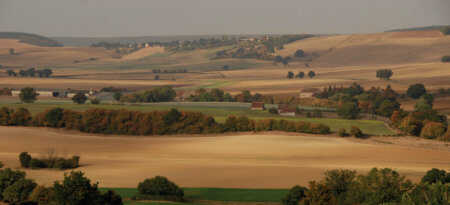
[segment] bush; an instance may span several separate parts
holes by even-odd
[[[8,168],[6,169],[4,169],[0,170],[0,200],[4,199],[3,198],[3,192],[10,186],[19,181],[23,179],[25,179],[25,173],[20,171],[14,171]]]
[[[3,193],[3,200],[8,202],[11,204],[20,204],[27,201],[34,188],[38,185],[32,181],[28,179],[21,179],[16,182],[10,186],[5,189]]]
[[[446,63],[450,62],[450,56],[443,56],[441,60],[442,62]]]
[[[156,177],[149,179],[144,180],[143,182],[139,183],[138,188],[139,194],[142,196],[157,197],[154,199],[162,199],[178,201],[183,201],[184,193],[185,192],[174,183],[170,181],[165,177],[160,176],[156,176]]]
[[[348,135],[345,129],[344,128],[340,128],[338,131],[338,135],[341,137],[345,137],[348,136]]]
[[[32,159],[31,155],[30,155],[26,152],[22,152],[19,156],[20,164],[21,162],[21,167],[25,168],[29,168],[30,166],[30,162]]]
[[[434,122],[427,122],[423,128],[422,128],[420,136],[429,139],[435,139],[444,135],[445,133],[445,128],[443,124],[442,123]]]
[[[47,165],[45,164],[46,163],[38,159],[31,159],[29,167],[32,169],[48,168],[47,167]]]
[[[269,109],[268,112],[272,114],[278,114],[278,109],[273,107]]]
[[[360,111],[359,110],[358,106],[353,102],[347,102],[342,105],[338,107],[337,112],[339,116],[345,119],[356,119],[358,116]]]
[[[294,186],[294,187],[290,189],[288,194],[282,199],[282,204],[285,205],[298,205],[301,200],[306,196],[305,193],[308,190],[304,187],[298,186]]]
[[[418,99],[423,95],[427,93],[427,92],[424,85],[422,84],[416,84],[409,86],[409,87],[407,91],[407,96],[412,98],[414,99]]]
[[[102,195],[98,189],[98,183],[91,184],[90,180],[84,176],[84,173],[80,172],[72,172],[69,174],[65,174],[63,182],[55,182],[53,187],[54,193],[54,197],[56,204],[85,205],[96,205],[100,203],[102,199]]]
[[[101,100],[97,98],[93,99],[90,100],[91,104],[97,105],[101,103]]]
[[[450,35],[450,26],[445,26],[447,27],[442,28],[441,32],[445,35]]]
[[[364,136],[363,132],[357,127],[353,126],[352,125],[350,132],[351,136],[358,138],[363,138]]]
[[[433,168],[426,173],[421,180],[422,183],[427,183],[431,184],[440,182],[441,183],[443,184],[450,183],[450,172],[448,173],[444,170]]]
[[[29,167],[33,169],[48,168],[55,168],[63,170],[69,169],[73,169],[79,167],[79,163],[80,157],[78,156],[73,156],[72,158],[68,159],[61,158],[55,157],[50,157],[47,159],[41,159],[33,158],[25,152],[23,152],[20,156],[21,164],[22,162],[22,157],[25,164],[28,160],[28,167],[25,168]],[[26,166],[21,166],[24,167]]]
[[[87,100],[88,99],[84,93],[78,93],[72,97],[72,101],[77,104],[84,104]]]
[[[122,197],[113,191],[109,190],[107,192],[102,195],[102,200],[101,204],[110,205],[123,205],[122,198]]]
[[[29,87],[24,87],[26,88],[22,88],[19,95],[20,100],[25,103],[32,103],[37,100],[37,96],[39,96],[39,95],[33,88]]]
[[[30,200],[37,204],[38,205],[56,205],[54,202],[54,193],[52,188],[48,188],[41,186],[37,186],[33,191],[30,196]]]

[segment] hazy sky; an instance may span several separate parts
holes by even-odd
[[[363,33],[383,31],[398,28],[444,24],[450,24],[450,0],[0,0],[0,31],[16,31],[36,33],[49,36],[129,36],[152,35],[216,34],[298,33]]]

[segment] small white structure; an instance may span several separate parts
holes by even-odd
[[[301,92],[299,95],[300,98],[312,98],[314,94],[313,92]]]

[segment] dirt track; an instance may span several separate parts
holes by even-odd
[[[418,140],[403,139],[390,141],[382,144],[380,139],[366,141],[329,137],[292,135],[276,133],[253,134],[207,137],[158,137],[150,138],[97,136],[59,130],[40,128],[28,128],[0,127],[0,158],[8,167],[19,168],[18,154],[23,151],[28,151],[34,156],[43,156],[50,149],[54,149],[62,156],[77,154],[81,156],[82,168],[93,181],[99,181],[102,187],[135,187],[140,180],[157,175],[164,175],[186,187],[231,187],[254,188],[287,188],[295,184],[306,185],[308,181],[320,178],[324,170],[336,168],[347,168],[365,171],[373,167],[393,167],[416,181],[426,170],[435,167],[450,170],[450,148],[437,142],[420,141],[421,146],[409,146],[409,141],[417,145]],[[40,183],[50,184],[55,180],[62,178],[64,172],[51,170],[27,170],[28,175]]]

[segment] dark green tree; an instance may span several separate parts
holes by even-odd
[[[9,51],[10,56],[11,55],[15,55],[15,49],[14,48],[10,48]]]
[[[146,196],[154,196],[169,197],[175,199],[177,200],[175,201],[182,201],[184,196],[184,191],[180,188],[174,183],[169,180],[165,177],[161,176],[156,176],[156,177],[149,179],[144,180],[143,182],[139,183],[138,188],[139,195],[140,194]]]
[[[287,75],[288,80],[289,79],[293,79],[294,77],[294,73],[291,71],[289,71]]]
[[[299,49],[295,52],[294,56],[298,58],[304,57],[305,56],[305,52],[301,49]]]
[[[99,205],[102,199],[100,191],[98,189],[98,183],[92,184],[90,180],[84,176],[84,173],[76,171],[74,171],[69,174],[65,174],[63,182],[56,181],[53,187],[54,193],[54,197],[57,204],[64,205]]]
[[[24,103],[32,103],[37,100],[37,96],[39,96],[39,94],[33,88],[29,87],[24,87],[26,88],[22,88],[20,93],[19,96],[20,100]]]
[[[19,160],[21,164],[21,167],[25,168],[29,168],[30,164],[30,163],[32,159],[31,155],[28,154],[28,152],[22,152],[19,156]]]
[[[291,188],[288,193],[282,200],[282,204],[285,205],[298,205],[302,199],[306,196],[305,193],[308,190],[304,187],[299,186],[295,186]]]
[[[88,99],[84,93],[79,92],[80,93],[75,94],[72,98],[72,101],[77,104],[84,104],[87,100]]]
[[[0,172],[0,200],[3,200],[3,194],[6,189],[18,181],[25,179],[25,172],[18,171],[14,171],[11,169],[7,168],[5,169],[1,169]]]
[[[314,78],[316,75],[314,71],[310,71],[309,70],[308,75],[310,78]]]
[[[342,105],[338,107],[337,112],[340,117],[347,119],[356,119],[359,115],[360,110],[359,109],[356,103],[352,102],[345,102],[347,103],[343,103]]]
[[[407,96],[413,98],[413,99],[417,99],[421,97],[423,95],[427,93],[427,92],[424,85],[419,83],[420,84],[416,84],[409,86],[409,87],[407,91]]]
[[[45,118],[46,121],[48,126],[51,127],[59,127],[58,124],[62,121],[64,114],[64,109],[60,108],[53,108],[46,113]]]
[[[301,72],[300,72],[294,77],[299,78],[301,79],[304,78],[305,74],[302,70]]]
[[[450,172],[448,173],[444,170],[436,169],[438,168],[433,168],[426,173],[421,180],[423,184],[424,183],[428,183],[431,184],[440,182],[441,183],[443,184],[450,183]]]
[[[376,77],[380,79],[388,80],[392,77],[393,73],[394,72],[390,69],[380,69],[382,70],[377,70],[376,73]]]

